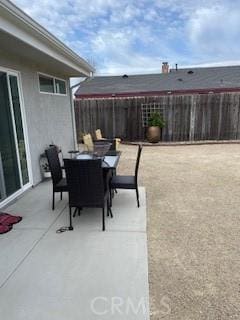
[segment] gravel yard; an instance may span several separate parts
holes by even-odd
[[[166,146],[144,147],[139,172],[139,185],[146,186],[147,198],[149,273],[151,312],[151,320],[165,319],[188,320],[215,320],[240,319],[240,144],[220,144],[218,145]],[[133,174],[137,150],[136,146],[121,145],[122,155],[118,173],[123,174]]]

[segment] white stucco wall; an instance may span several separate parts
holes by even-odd
[[[62,75],[60,70],[51,70],[46,66],[42,66],[32,62],[20,58],[16,55],[10,54],[0,50],[0,67],[7,68],[20,72],[26,117],[30,152],[32,166],[33,182],[34,185],[41,181],[41,175],[39,163],[39,156],[49,144],[54,143],[58,145],[62,148],[64,156],[68,156],[67,151],[74,148],[74,142],[71,113],[71,108],[68,85],[69,81],[63,73]],[[38,72],[42,72],[67,80],[67,96],[61,96],[50,94],[44,94],[39,92],[38,77]]]

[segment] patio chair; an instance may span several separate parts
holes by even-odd
[[[80,210],[85,207],[96,208],[102,208],[102,230],[105,231],[105,208],[107,203],[107,211],[108,215],[112,215],[111,209],[109,203],[109,192],[108,187],[106,183],[104,183],[104,178],[101,159],[82,160],[72,159],[64,159],[64,164],[66,173],[66,177],[68,186],[69,198],[69,215],[70,223],[69,230],[73,230],[72,221],[72,209],[75,208]]]
[[[100,149],[97,147],[101,147],[101,145],[110,145],[110,149],[108,149],[112,151],[116,150],[116,148],[115,139],[107,139],[95,140],[93,141],[91,134],[85,134],[87,135],[83,135],[83,141],[85,146],[87,150],[87,151],[92,152],[96,150],[94,149]]]
[[[55,194],[56,192],[60,192],[60,198],[62,201],[62,192],[67,192],[67,183],[65,178],[63,178],[62,170],[60,162],[58,155],[58,151],[56,147],[54,146],[53,146],[45,150],[45,153],[48,161],[49,167],[51,174],[53,187],[52,206],[52,210],[56,209],[55,208]]]
[[[110,182],[110,190],[121,189],[134,189],[136,190],[137,206],[140,207],[139,197],[138,184],[138,172],[140,159],[142,150],[142,146],[140,145],[139,144],[138,149],[137,158],[135,168],[135,175],[133,176],[129,176],[117,175],[113,176]]]
[[[102,135],[101,131],[102,130],[99,129],[95,130],[95,135],[97,140],[104,140],[107,138],[103,138]]]
[[[94,150],[94,146],[93,141],[91,135],[92,134],[85,134],[87,135],[83,135],[83,142],[87,150],[88,151],[92,151]]]
[[[111,150],[118,150],[120,142],[121,142],[121,139],[120,138],[108,139],[103,137],[100,129],[96,129],[98,130],[95,130],[95,134],[97,142],[98,141],[111,141],[114,145],[114,149]]]

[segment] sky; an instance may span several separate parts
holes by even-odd
[[[193,66],[240,65],[240,0],[133,0],[17,0],[11,0],[18,6],[82,57],[96,67],[96,74],[107,75],[137,74],[146,73],[161,73],[161,66],[163,61],[167,61],[173,68],[177,62],[179,67]]]

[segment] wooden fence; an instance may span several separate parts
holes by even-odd
[[[162,131],[162,141],[169,141],[210,140],[229,140],[240,139],[240,93],[221,93],[219,94],[173,95],[153,97],[143,97],[127,98],[75,100],[75,111],[77,132],[79,137],[84,132],[94,133],[96,128],[100,128],[106,137],[120,137],[124,140],[130,141],[145,140],[145,129],[142,125],[142,120],[141,105],[144,103],[157,103],[161,105],[166,125]]]

